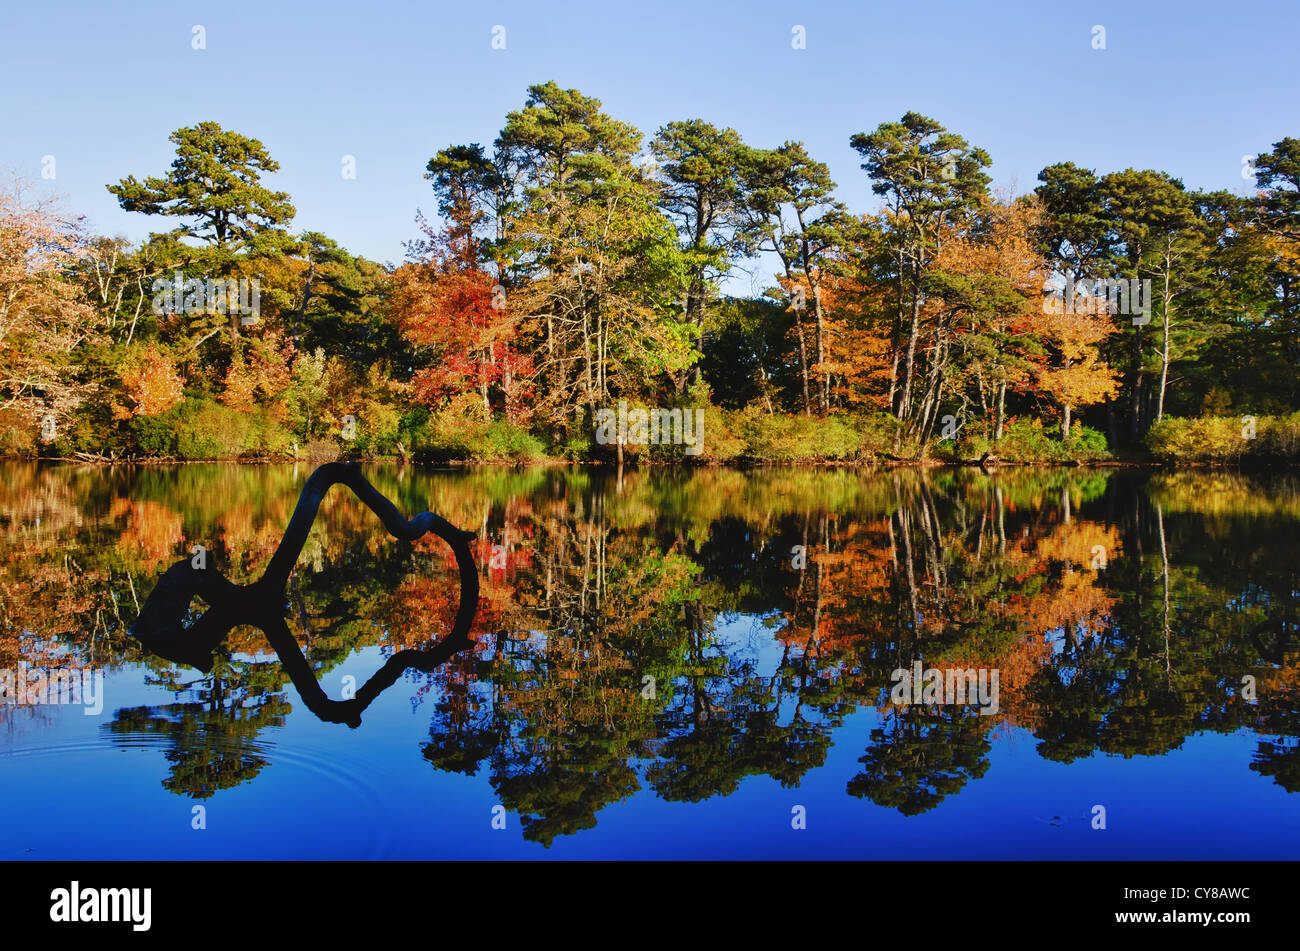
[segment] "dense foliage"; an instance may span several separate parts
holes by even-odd
[[[916,112],[850,136],[881,207],[855,214],[837,199],[828,168],[796,141],[761,148],[701,119],[668,122],[651,137],[605,113],[598,100],[551,82],[531,87],[492,145],[452,144],[431,158],[425,171],[439,206],[399,267],[356,257],[326,234],[292,231],[292,200],[263,181],[280,167],[259,141],[206,121],[172,133],[177,155],[168,172],[107,186],[124,209],[177,224],[138,243],[86,233],[82,222],[9,182],[0,203],[0,453],[71,457],[273,458],[384,454],[418,458],[840,461],[928,456],[1065,461],[1153,451],[1159,458],[1294,460],[1289,440],[1228,452],[1216,431],[1264,433],[1246,418],[1283,417],[1299,409],[1300,139],[1284,138],[1255,160],[1255,195],[1194,192],[1163,171],[1130,169],[1100,174],[1065,161],[1043,169],[1032,194],[992,195],[987,152]],[[596,439],[598,412],[618,405],[704,411],[699,450]],[[728,277],[740,266],[772,270],[772,287],[754,299],[727,296]]]

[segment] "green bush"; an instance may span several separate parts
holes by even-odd
[[[734,426],[734,415],[715,407],[711,407],[705,410],[707,422],[701,441],[701,451],[692,457],[685,456],[684,447],[670,447],[681,453],[681,457],[699,462],[726,464],[742,458],[746,452],[746,443]],[[678,461],[675,455],[671,461]]]
[[[1193,419],[1166,417],[1150,429],[1146,438],[1146,446],[1156,458],[1167,463],[1231,464],[1245,462],[1268,463],[1294,463],[1300,460],[1300,412],[1283,417],[1257,416],[1204,417]],[[1254,432],[1251,436],[1249,422],[1253,417]]]
[[[1097,461],[1111,458],[1108,442],[1105,435],[1100,431],[1082,424],[1075,424],[1071,430],[1070,438],[1065,442],[1068,453],[1073,459],[1085,461]]]
[[[744,446],[743,455],[751,460],[778,463],[849,461],[857,459],[864,445],[864,435],[847,415],[833,413],[823,418],[799,415],[767,414],[755,406],[733,415],[731,427]]]
[[[159,417],[157,423],[143,423],[135,432],[140,450],[152,454],[163,454],[162,446],[171,444],[164,440],[159,430],[158,425],[174,425],[174,453],[183,459],[192,460],[276,456],[287,455],[292,449],[293,435],[269,414],[263,411],[242,412],[210,400],[191,398],[181,404],[173,419],[169,413]]]
[[[1241,420],[1229,417],[1205,417],[1193,419],[1166,417],[1149,429],[1146,438],[1147,449],[1158,459],[1165,462],[1225,463],[1236,462],[1250,449],[1254,441],[1245,437]],[[1258,420],[1256,438],[1261,427]]]
[[[980,458],[987,452],[993,451],[994,444],[992,439],[979,432],[970,434],[962,434],[957,440],[945,440],[941,439],[936,442],[936,448],[934,455],[944,460],[956,462],[967,461]]]
[[[657,464],[682,465],[729,462],[742,455],[745,448],[743,440],[733,432],[728,419],[729,414],[717,407],[707,403],[681,407],[682,414],[699,412],[690,419],[694,445],[664,441],[657,444],[629,447],[636,456]]]
[[[647,441],[654,432],[657,442],[631,442],[636,427],[629,418],[629,441],[623,447],[623,460],[629,464],[687,465],[728,461],[741,454],[744,444],[729,428],[727,412],[706,402],[684,403],[686,405],[655,407],[632,403],[626,407],[630,418],[637,411],[648,411],[645,435]],[[618,457],[618,448],[615,442],[602,443],[597,440],[597,426],[593,418],[586,425],[576,427],[566,441],[552,449],[553,454],[577,461],[613,462]],[[667,425],[671,428],[660,431],[662,410],[668,410],[677,415]],[[689,446],[679,440],[684,438],[686,425],[690,427],[692,442]]]
[[[593,460],[598,454],[593,435],[590,431],[583,429],[570,432],[563,442],[551,446],[551,454],[557,457],[575,462],[587,462]]]
[[[984,435],[976,434],[959,439],[956,446],[944,452],[945,443],[940,441],[940,453],[956,461],[977,460],[990,451],[999,461],[1030,463],[1064,463],[1080,461],[1096,461],[1111,458],[1106,438],[1101,432],[1082,424],[1075,423],[1067,440],[1060,439],[1058,426],[1044,424],[1039,419],[1023,417],[1014,419],[1004,428],[1003,439],[995,443]]]
[[[1300,461],[1300,411],[1284,417],[1264,417],[1256,421],[1256,438],[1248,453],[1266,461],[1292,463]]]
[[[243,448],[249,425],[247,416],[221,404],[205,400],[187,400],[182,406],[177,422],[176,437],[177,452],[181,458],[189,460],[228,458],[238,457]]]
[[[444,462],[454,459],[472,459],[495,462],[511,461],[518,462],[538,461],[546,458],[545,446],[525,429],[503,420],[495,420],[489,423],[466,418],[457,412],[433,413],[419,432],[419,441],[414,444],[413,452],[417,459],[424,461]]]
[[[479,457],[491,460],[509,460],[523,462],[539,460],[545,458],[545,448],[541,442],[525,430],[503,420],[497,420],[483,427],[477,438],[480,445]]]
[[[293,433],[270,414],[260,410],[250,415],[250,424],[242,454],[262,457],[272,457],[291,455],[294,438]]]
[[[180,414],[175,409],[157,416],[132,418],[129,427],[137,451],[148,456],[174,456],[177,451],[177,422]]]
[[[891,413],[879,412],[868,416],[858,417],[855,422],[861,435],[859,451],[860,455],[869,453],[877,456],[893,452],[894,442],[898,427],[898,420]]]
[[[409,456],[413,456],[429,444],[431,431],[430,424],[430,415],[426,407],[417,405],[402,415],[393,442],[393,451],[397,452],[397,446],[399,442]]]
[[[362,457],[396,454],[398,441],[409,447],[410,443],[401,437],[406,419],[397,406],[376,400],[366,401],[355,417],[355,430],[353,438],[341,440],[341,449],[348,457]]]

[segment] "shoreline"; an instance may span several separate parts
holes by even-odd
[[[865,470],[942,469],[976,469],[991,474],[1003,469],[1026,469],[1231,470],[1251,472],[1300,469],[1300,463],[1248,464],[1221,462],[1163,462],[1152,460],[1001,461],[987,464],[979,460],[955,461],[936,459],[901,460],[897,459],[877,459],[868,461],[796,461],[784,462],[760,460],[698,463],[633,463],[622,466],[623,471],[729,469],[739,471],[766,469],[861,469]],[[588,461],[555,459],[505,460],[455,459],[434,462],[407,460],[385,456],[350,459],[321,459],[229,458],[189,459],[149,457],[113,459],[70,457],[0,456],[0,462],[52,463],[104,467],[150,467],[221,464],[243,466],[283,465],[293,464],[317,466],[332,462],[355,462],[365,464],[385,464],[399,468],[426,469],[453,469],[498,468],[531,469],[580,467],[618,471],[617,463],[602,460]]]

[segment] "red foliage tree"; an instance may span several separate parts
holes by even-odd
[[[526,379],[532,372],[531,359],[516,349],[517,320],[508,307],[506,290],[477,262],[473,244],[455,224],[436,235],[427,224],[422,225],[430,239],[416,246],[423,257],[400,267],[394,276],[393,311],[408,341],[434,350],[434,363],[416,373],[412,381],[415,398],[432,407],[459,393],[476,392],[481,400],[484,420],[490,420],[498,406],[512,423],[525,422],[527,410],[523,403],[527,393]]]

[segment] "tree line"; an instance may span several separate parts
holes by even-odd
[[[176,225],[137,243],[89,233],[82,221],[11,182],[0,202],[0,451],[22,453],[201,458],[323,453],[594,459],[638,451],[680,459],[680,448],[601,446],[593,439],[595,413],[621,400],[647,407],[710,408],[704,461],[982,454],[1077,458],[1145,451],[1154,430],[1170,445],[1170,418],[1286,416],[1297,410],[1297,276],[1300,272],[1300,139],[1284,138],[1252,161],[1253,195],[1191,190],[1169,173],[1143,168],[1101,173],[1066,161],[1044,167],[1032,192],[1015,196],[991,190],[990,153],[914,111],[848,137],[880,206],[854,213],[839,198],[828,167],[797,141],[751,146],[734,130],[697,119],[668,122],[649,138],[581,92],[549,83],[532,86],[491,145],[453,143],[431,157],[424,172],[438,204],[398,266],[366,260],[320,232],[292,232],[292,199],[264,181],[280,168],[261,142],[207,121],[172,133],[177,155],[167,173],[107,185],[123,209]],[[738,272],[771,267],[771,286],[755,297],[728,294]]]

